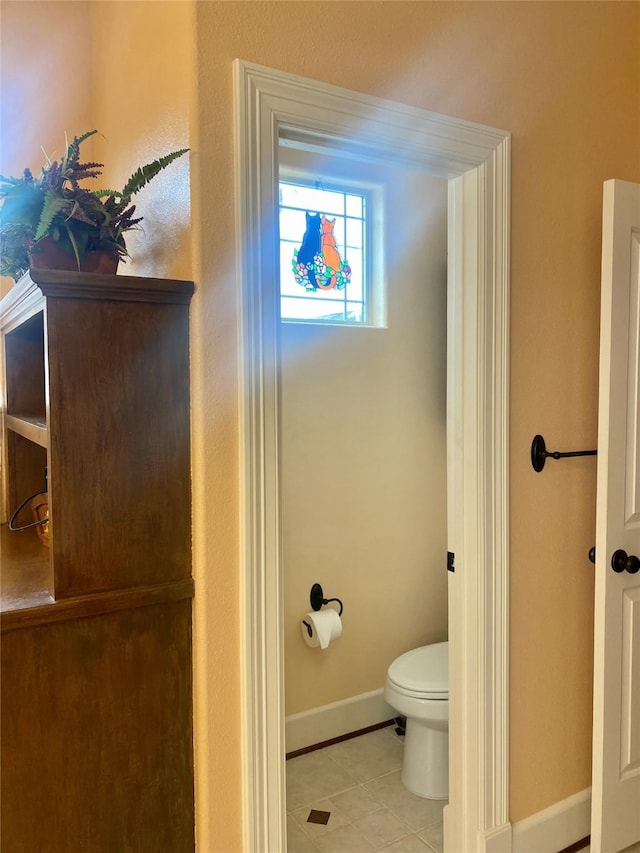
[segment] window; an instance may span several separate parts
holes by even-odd
[[[330,187],[298,181],[280,181],[280,296],[281,316],[284,321],[370,325],[373,321],[368,240],[371,198],[367,192],[337,187]]]

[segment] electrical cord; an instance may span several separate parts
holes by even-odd
[[[30,496],[24,500],[11,516],[8,526],[10,531],[20,532],[28,529],[46,524],[49,521],[48,516],[42,519],[17,527],[13,525],[17,517],[24,507],[34,498],[43,493],[39,492]]]

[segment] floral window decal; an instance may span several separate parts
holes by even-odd
[[[289,322],[365,324],[370,323],[368,300],[367,264],[368,198],[366,192],[340,186],[323,187],[319,182],[281,180],[279,185],[280,205],[280,312],[282,321]]]

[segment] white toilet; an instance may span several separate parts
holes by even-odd
[[[448,641],[411,650],[397,658],[389,667],[384,691],[385,701],[406,718],[402,782],[408,790],[421,797],[436,799],[448,798]]]

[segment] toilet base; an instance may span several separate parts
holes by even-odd
[[[411,792],[421,797],[431,799],[447,799],[449,786],[448,771],[449,762],[448,749],[448,730],[429,728],[416,720],[407,718],[401,778],[404,786]]]

